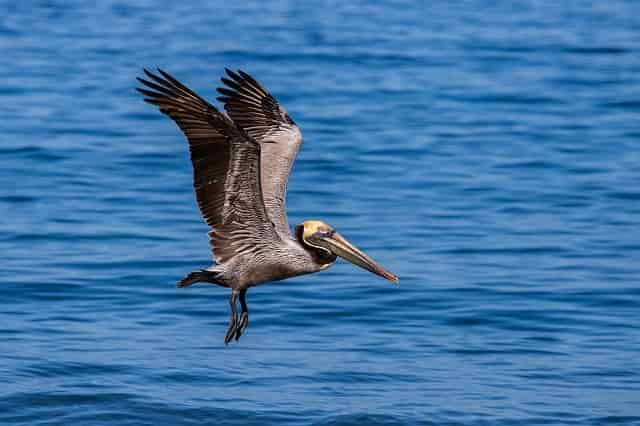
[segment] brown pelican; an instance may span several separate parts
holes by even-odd
[[[333,264],[338,256],[397,284],[399,278],[352,245],[329,225],[319,220],[308,220],[297,226],[291,235],[286,213],[285,202],[288,176],[303,139],[299,128],[271,94],[251,76],[240,70],[236,72],[226,69],[227,76],[221,79],[225,86],[217,89],[221,96],[217,99],[224,104],[225,114],[167,73],[158,69],[159,75],[144,69],[147,79],[137,78],[146,87],[136,89],[145,96],[145,101],[159,107],[160,111],[175,121],[188,140],[193,168],[193,183],[198,204],[204,219],[210,228],[209,239],[215,263],[209,268],[191,272],[178,283],[178,287],[186,287],[197,282],[213,283],[231,289],[230,303],[231,315],[225,341],[238,340],[248,325],[247,289],[260,284],[324,270]],[[236,303],[239,297],[241,314],[237,316]]]

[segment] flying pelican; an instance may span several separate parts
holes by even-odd
[[[351,244],[330,226],[320,220],[308,220],[297,226],[291,235],[285,208],[286,188],[291,168],[303,140],[300,129],[274,97],[250,75],[240,70],[236,72],[226,69],[227,76],[220,79],[225,86],[216,90],[222,95],[216,99],[224,104],[225,114],[166,72],[158,68],[159,75],[144,69],[147,79],[137,78],[146,87],[136,89],[145,96],[145,101],[156,106],[176,123],[188,140],[193,168],[193,183],[197,200],[202,216],[211,229],[208,234],[215,263],[211,267],[189,273],[176,286],[185,287],[197,282],[213,283],[231,289],[230,302],[231,314],[224,344],[240,339],[248,324],[247,289],[260,284],[324,270],[333,264],[338,256],[397,284],[399,278]],[[239,297],[241,315],[237,314],[236,305]]]

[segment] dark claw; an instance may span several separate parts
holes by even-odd
[[[228,344],[233,338],[236,332],[238,322],[237,317],[236,315],[232,315],[231,319],[230,320],[228,330],[225,337],[225,344]]]
[[[237,341],[243,333],[245,330],[248,324],[248,312],[242,312],[241,315],[240,319],[236,327],[235,332],[235,340]]]
[[[238,324],[238,318],[236,308],[236,303],[239,292],[235,290],[232,290],[229,301],[230,309],[230,317],[229,326],[225,338],[225,344],[228,344],[233,338],[235,336],[236,328]]]

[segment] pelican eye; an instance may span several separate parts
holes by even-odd
[[[318,228],[318,229],[313,235],[314,238],[330,238],[335,232],[335,230],[326,228]]]

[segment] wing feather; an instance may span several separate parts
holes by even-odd
[[[248,251],[265,249],[271,243],[279,240],[267,213],[262,195],[260,176],[260,145],[239,128],[226,116],[209,103],[169,74],[159,69],[159,76],[144,69],[147,79],[137,78],[147,88],[137,88],[145,97],[145,101],[159,107],[160,111],[172,118],[188,138],[193,170],[193,183],[199,208],[205,221],[211,228],[209,235],[213,253],[218,263],[222,263],[237,255]]]
[[[226,86],[217,89],[220,94],[219,100],[224,103],[225,110],[234,123],[251,137],[260,143],[262,151],[261,156],[262,171],[261,176],[262,189],[266,209],[280,236],[284,238],[289,237],[289,228],[286,211],[286,197],[287,185],[292,166],[303,140],[302,135],[298,127],[285,110],[270,93],[248,74],[240,70],[236,72],[226,69],[227,77],[222,77],[221,81]]]

